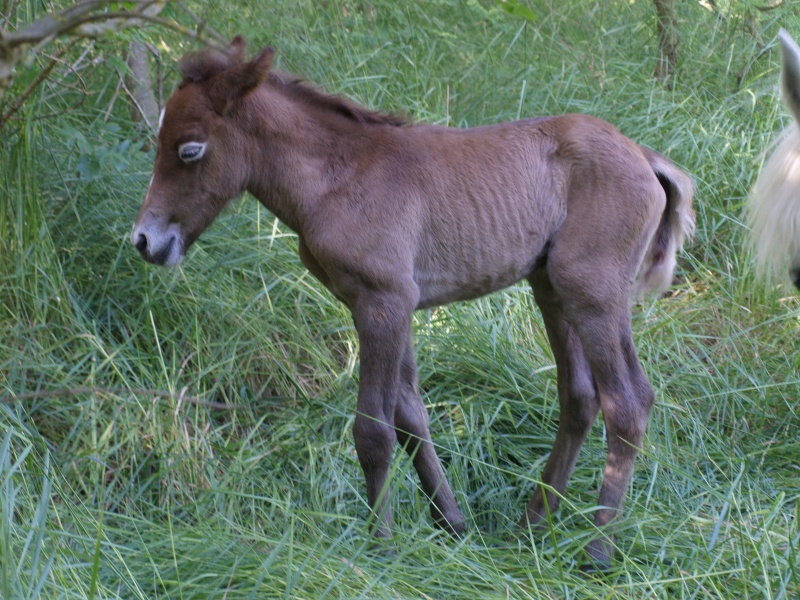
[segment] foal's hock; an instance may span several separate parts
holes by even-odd
[[[527,278],[541,311],[556,361],[561,415],[554,447],[520,525],[537,525],[557,506],[590,427],[601,409],[608,436],[608,455],[594,523],[603,527],[620,512],[655,395],[639,363],[632,339],[629,307],[632,295],[663,290],[671,282],[676,252],[694,227],[691,179],[665,158],[632,142],[605,121],[582,115],[546,117],[465,130],[405,122],[402,118],[366,109],[342,97],[329,95],[291,75],[273,71],[271,47],[245,62],[243,40],[237,37],[227,52],[208,50],[185,57],[181,63],[183,81],[168,101],[160,129],[153,177],[132,231],[132,242],[147,262],[174,266],[230,199],[247,190],[298,235],[300,260],[352,313],[360,344],[360,379],[354,435],[377,537],[391,536],[392,519],[389,489],[390,460],[396,441],[412,456],[436,524],[457,536],[466,525],[431,440],[427,412],[419,393],[411,330],[413,310],[481,296]],[[605,535],[589,543],[591,561],[606,565],[613,555],[613,537]]]

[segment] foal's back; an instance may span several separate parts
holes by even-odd
[[[382,191],[374,197],[375,211],[397,213],[385,222],[397,229],[383,232],[384,243],[397,245],[401,240],[412,245],[413,277],[420,290],[419,308],[476,297],[512,285],[546,263],[548,250],[561,239],[559,231],[570,219],[584,218],[583,227],[598,234],[587,236],[581,252],[595,252],[605,243],[601,231],[618,228],[620,220],[642,225],[664,209],[664,192],[642,149],[604,121],[584,115],[563,115],[467,129],[421,126],[385,130],[383,134],[393,138],[384,157],[377,160],[373,176]]]

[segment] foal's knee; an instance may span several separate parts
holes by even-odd
[[[396,440],[396,436],[393,426],[387,422],[383,422],[373,417],[360,414],[356,416],[353,428],[353,433],[357,454],[363,469],[375,468],[385,466],[390,462],[394,444]]]

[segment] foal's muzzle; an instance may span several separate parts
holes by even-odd
[[[145,261],[159,265],[165,265],[171,254],[176,241],[175,236],[170,237],[166,245],[154,252],[149,245],[146,235],[140,233],[135,243],[137,249]]]
[[[135,224],[131,236],[131,241],[145,261],[162,266],[173,266],[178,264],[183,256],[182,245],[179,228],[175,223],[165,226],[145,220]]]

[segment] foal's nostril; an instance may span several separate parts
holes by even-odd
[[[140,254],[145,255],[147,251],[148,245],[146,236],[144,234],[140,233],[136,239],[135,246],[140,253]]]

